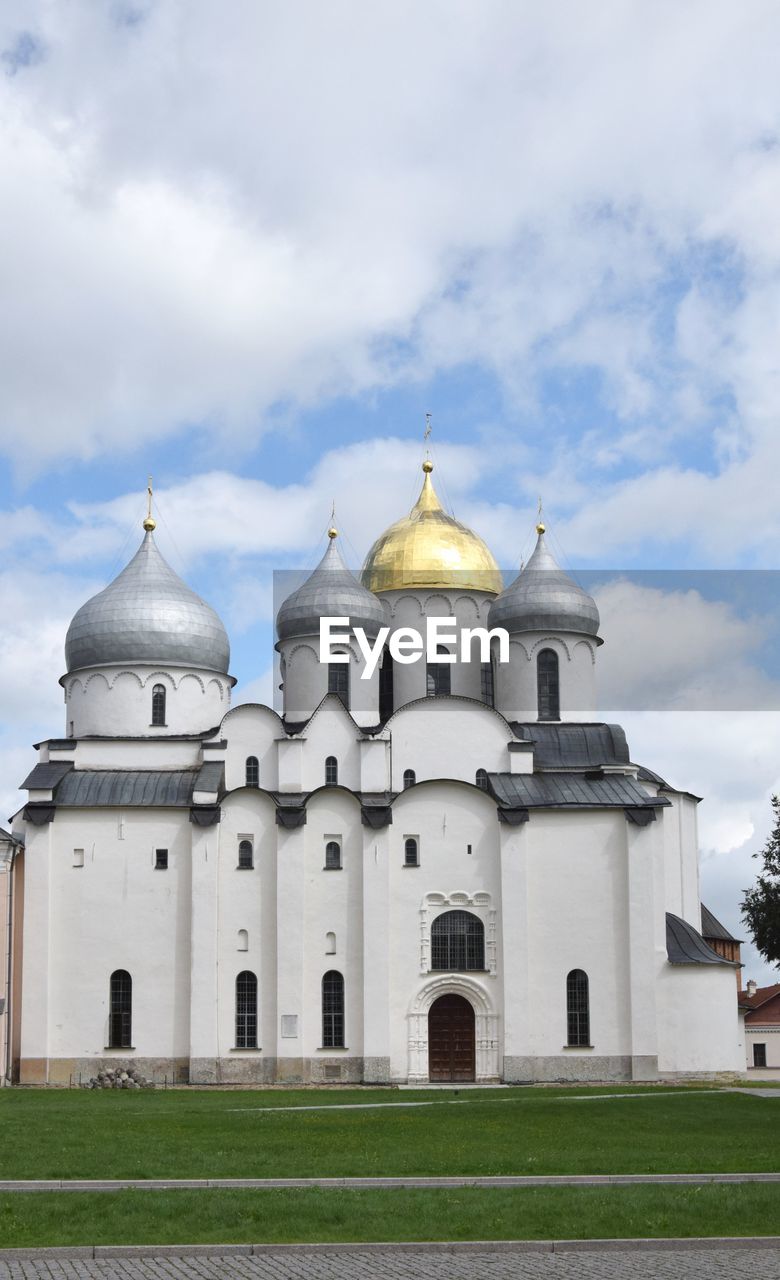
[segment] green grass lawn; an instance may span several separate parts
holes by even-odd
[[[239,1177],[472,1174],[770,1171],[780,1170],[780,1100],[708,1091],[646,1089],[640,1097],[596,1097],[607,1091],[600,1087],[589,1090],[527,1089],[461,1092],[455,1105],[441,1105],[457,1095],[373,1090],[104,1092],[0,1090],[0,1178]],[[338,1110],[338,1104],[376,1101],[387,1105],[367,1110]],[[417,1108],[400,1105],[415,1100],[436,1104]],[[622,1092],[640,1092],[635,1085]]]
[[[768,1235],[778,1228],[780,1188],[766,1185],[707,1186],[697,1187],[566,1188],[507,1190],[486,1189],[361,1191],[127,1191],[112,1193],[47,1193],[0,1195],[0,1242],[1,1246],[143,1243],[229,1243],[493,1239],[610,1238],[642,1236]]]

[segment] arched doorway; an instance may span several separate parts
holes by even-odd
[[[455,994],[444,994],[433,1002],[428,1015],[429,1081],[463,1082],[475,1080],[475,1018],[473,1006],[462,996]]]

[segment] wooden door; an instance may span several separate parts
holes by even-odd
[[[428,1020],[429,1052],[429,1080],[434,1081],[466,1082],[475,1080],[475,1022],[473,1006],[460,995],[450,994],[438,998],[430,1008]]]

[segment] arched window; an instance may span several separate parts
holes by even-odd
[[[328,756],[325,761],[325,784],[336,785],[338,782],[338,762],[336,757],[332,756]]]
[[[481,920],[470,912],[456,910],[444,913],[434,920],[431,931],[431,969],[436,970],[485,970],[484,926]]]
[[[426,692],[428,696],[436,696],[447,695],[451,693],[451,665],[444,662],[428,662],[426,669]]]
[[[494,707],[495,703],[494,694],[494,675],[492,662],[488,661],[481,664],[480,670],[481,686],[481,697],[483,702],[490,707]]]
[[[244,839],[239,842],[238,851],[238,869],[253,869],[253,845],[251,840]]]
[[[537,659],[538,720],[560,720],[559,672],[559,662],[557,653],[551,649],[544,649],[539,652]]]
[[[417,838],[409,837],[405,840],[404,851],[404,865],[408,867],[414,867],[419,865],[419,855]]]
[[[349,693],[349,663],[331,662],[328,666],[328,692],[337,695],[341,700],[348,711],[350,704]]]
[[[152,694],[152,717],[151,722],[152,726],[165,726],[166,722],[166,692],[165,687],[161,684],[157,684],[153,687]]]
[[[325,849],[325,869],[341,869],[341,849],[340,844],[336,841],[327,841]]]
[[[257,757],[253,756],[249,756],[246,760],[245,771],[245,784],[249,787],[259,787],[259,763]]]
[[[326,932],[326,954],[336,954],[336,936],[335,932]]]
[[[248,951],[248,931],[244,929],[239,929],[237,936],[237,951]]]
[[[247,971],[242,971],[236,977],[236,1017],[235,1048],[257,1048],[257,979],[254,973]]]
[[[486,771],[483,767],[476,770],[475,781],[476,786],[486,791],[488,790],[488,776]]]
[[[403,774],[403,788],[406,789],[412,786],[416,783],[416,772],[412,769],[406,769]]]
[[[112,973],[110,979],[110,1003],[108,1048],[132,1048],[132,980],[128,971],[118,970]]]
[[[327,971],[323,977],[322,986],[323,1047],[344,1047],[344,980],[342,974],[336,971]]]
[[[584,971],[577,969],[569,972],[566,981],[567,1007],[567,1040],[569,1046],[588,1046],[590,1042],[589,1015],[589,984],[587,975]]]
[[[386,650],[383,655],[379,673],[379,718],[383,723],[392,715],[394,707],[394,666],[391,654]]]

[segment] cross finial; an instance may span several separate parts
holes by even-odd
[[[546,528],[542,517],[543,509],[542,498],[540,494],[538,501],[536,532],[540,535],[544,533]]]
[[[328,530],[328,538],[332,540],[337,536],[338,532],[335,523],[335,498],[332,503],[330,522],[330,526]]]
[[[149,474],[147,485],[147,513],[143,523],[143,527],[146,532],[152,532],[156,527],[156,522],[152,514],[153,482],[152,476]]]
[[[432,415],[429,411],[425,413],[426,424],[424,432],[424,441],[427,442],[431,436],[432,426]]]

